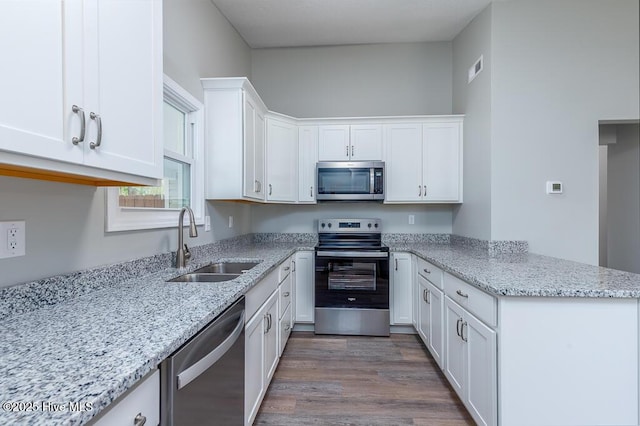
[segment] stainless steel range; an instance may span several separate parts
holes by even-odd
[[[326,334],[388,336],[390,331],[389,296],[389,249],[381,243],[381,219],[320,219],[318,223],[319,242],[315,249],[315,334]]]

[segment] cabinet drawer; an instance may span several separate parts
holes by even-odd
[[[447,296],[472,313],[487,324],[493,327],[497,327],[497,302],[496,298],[469,284],[460,279],[445,272],[444,277],[444,289]]]
[[[157,370],[138,384],[131,390],[105,410],[96,421],[91,423],[94,426],[98,425],[103,426],[116,425],[135,424],[135,420],[138,415],[146,417],[146,424],[155,426],[159,424],[159,420],[160,406],[159,402],[160,394],[160,379],[158,370]]]
[[[245,303],[246,301],[245,310],[245,323],[248,323],[253,316],[274,291],[278,289],[278,278],[279,270],[277,269],[271,272],[263,279],[248,291],[246,294]]]
[[[291,298],[292,291],[291,284],[292,284],[291,275],[288,275],[280,285],[280,312],[279,310],[280,316],[278,317],[282,318],[282,316],[285,311],[291,303],[292,296]]]
[[[424,259],[417,257],[417,269],[418,273],[429,280],[432,284],[441,289],[443,289],[443,271],[439,268]]]
[[[279,339],[279,356],[281,356],[283,352],[286,345],[288,339],[291,333],[292,329],[291,310],[288,306],[279,322],[279,332],[280,330]]]
[[[291,270],[291,257],[290,257],[285,260],[285,261],[281,263],[278,269],[278,282],[281,282],[290,274]]]

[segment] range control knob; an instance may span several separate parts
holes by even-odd
[[[368,223],[368,228],[371,228],[372,226],[372,224],[370,223]]]
[[[330,228],[333,226],[331,225],[333,224],[329,223],[326,225]]]
[[[324,228],[325,228],[325,223],[321,223],[321,227]]]
[[[379,225],[377,222],[374,226],[376,227],[374,228],[378,228],[379,226]]]

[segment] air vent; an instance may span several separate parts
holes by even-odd
[[[468,75],[468,83],[471,83],[475,78],[483,69],[483,55],[481,55],[475,63],[469,68]]]

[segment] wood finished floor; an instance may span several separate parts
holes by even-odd
[[[416,335],[393,334],[390,338],[353,336],[317,336],[310,332],[295,332],[291,336],[255,421],[254,425],[382,425],[386,426],[399,425],[445,426],[474,425],[473,421],[446,380],[442,372]]]

